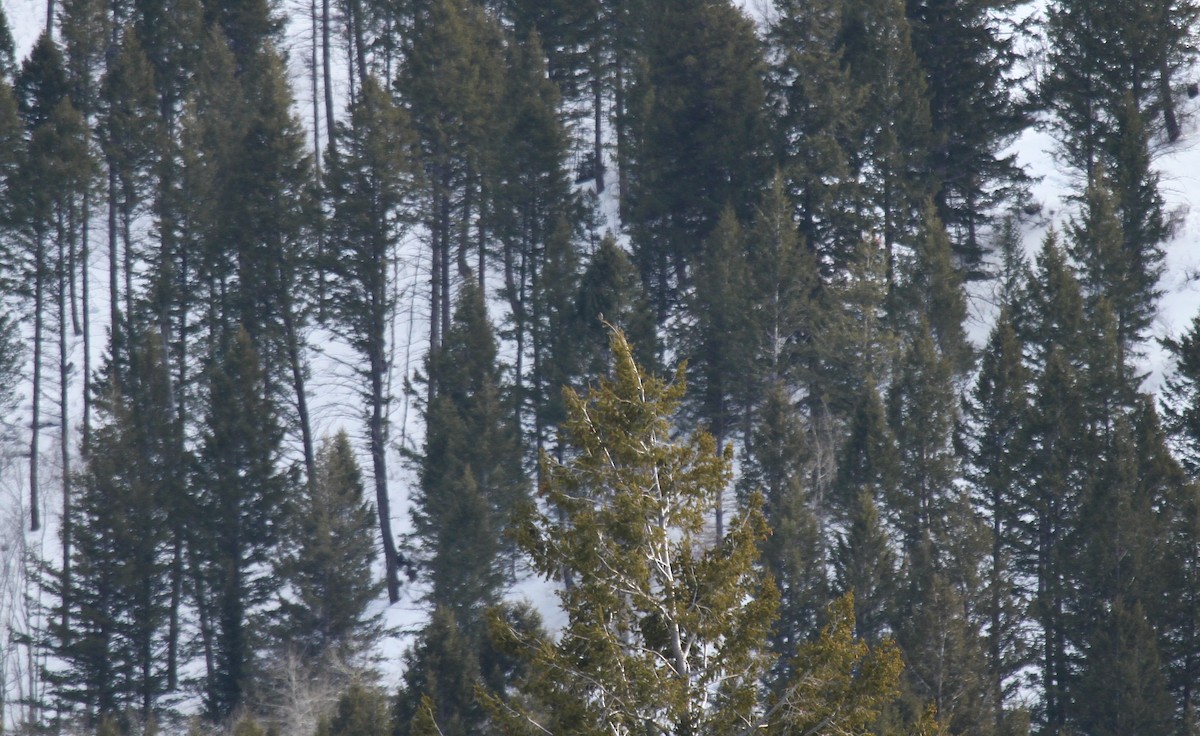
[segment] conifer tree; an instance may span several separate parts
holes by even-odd
[[[513,550],[504,541],[516,508],[528,497],[515,428],[503,400],[496,344],[480,288],[469,282],[463,286],[454,319],[441,347],[428,358],[428,380],[437,383],[433,401],[425,408],[426,446],[418,461],[418,486],[414,493],[412,513],[418,557],[431,585],[427,602],[450,609],[465,628],[478,625],[485,607],[497,603],[505,581],[513,577],[517,561]]]
[[[292,588],[281,602],[279,634],[285,646],[308,661],[320,663],[330,656],[340,661],[352,661],[371,647],[380,632],[379,619],[366,611],[380,589],[372,569],[376,554],[374,539],[374,510],[364,497],[363,479],[345,431],[325,440],[317,454],[317,475],[304,489],[289,519],[287,548],[277,566],[279,576]]]
[[[829,305],[822,327],[813,334],[820,371],[819,390],[836,416],[851,416],[867,394],[868,384],[871,391],[888,380],[898,348],[898,336],[886,310],[890,288],[887,279],[887,255],[879,239],[870,238],[861,240],[844,278],[830,286],[822,303]]]
[[[1178,337],[1163,339],[1163,343],[1174,359],[1174,370],[1166,377],[1163,401],[1163,412],[1165,424],[1172,441],[1172,448],[1191,480],[1200,479],[1200,315],[1191,322],[1187,332]]]
[[[1161,615],[1160,646],[1169,686],[1175,698],[1178,732],[1188,733],[1195,728],[1196,701],[1200,691],[1200,625],[1197,604],[1200,599],[1200,494],[1196,485],[1190,482],[1178,485],[1177,494],[1171,505],[1172,510],[1166,521],[1165,558],[1165,586],[1170,592]]]
[[[874,504],[879,502],[880,494],[895,496],[900,478],[900,458],[895,434],[888,422],[884,406],[873,379],[868,376],[866,385],[849,417],[846,439],[839,456],[834,505],[847,518],[860,503],[860,491],[868,490]]]
[[[897,642],[903,650],[906,666],[904,681],[915,703],[903,717],[914,723],[922,712],[922,703],[928,703],[953,733],[988,734],[996,719],[992,711],[997,705],[988,700],[991,690],[986,676],[985,643],[968,614],[972,607],[970,593],[939,558],[943,546],[927,536],[907,559],[904,568],[904,579],[894,611]]]
[[[862,116],[855,168],[863,182],[868,219],[863,226],[880,238],[886,257],[886,280],[890,288],[899,276],[896,270],[897,244],[910,245],[919,235],[924,203],[934,192],[928,162],[931,139],[931,122],[927,90],[913,46],[911,29],[902,0],[853,0],[847,3],[843,16],[844,57],[852,71],[854,81],[868,90]]]
[[[134,228],[135,220],[152,204],[154,171],[162,155],[165,142],[158,112],[153,73],[134,29],[128,27],[122,36],[120,49],[102,82],[98,128],[101,148],[106,162],[108,178],[108,222],[109,322],[116,352],[120,352],[134,320],[134,283],[136,264],[151,257],[147,243],[137,241]],[[151,295],[154,315],[166,318],[172,305],[162,303],[168,295],[166,288],[156,288]],[[161,334],[169,324],[160,320],[157,326]]]
[[[844,595],[853,595],[855,635],[869,642],[879,642],[889,630],[888,611],[896,591],[898,572],[891,538],[880,517],[872,487],[863,487],[849,507],[846,531],[838,536],[835,548],[832,553],[835,588]]]
[[[274,600],[281,583],[268,569],[284,526],[286,496],[292,481],[277,468],[283,435],[273,405],[267,393],[266,381],[248,334],[239,329],[214,357],[207,373],[206,413],[197,465],[197,520],[191,539],[196,592],[206,665],[205,704],[211,717],[224,719],[240,705],[255,673],[257,654],[263,643],[258,618],[265,606]]]
[[[1075,672],[1071,654],[1070,604],[1075,590],[1074,555],[1071,543],[1078,527],[1078,507],[1088,468],[1095,455],[1094,439],[1088,427],[1081,380],[1060,346],[1051,346],[1045,356],[1045,364],[1036,378],[1029,421],[1023,434],[1023,445],[1034,450],[1028,455],[1023,470],[1027,477],[1021,519],[1020,552],[1013,561],[1019,571],[1035,580],[1033,617],[1039,630],[1037,660],[1040,667],[1041,713],[1042,725],[1049,730],[1064,728],[1070,711],[1070,694]]]
[[[694,395],[698,401],[697,414],[721,447],[739,428],[747,426],[750,398],[755,392],[757,382],[753,378],[756,330],[752,322],[752,276],[743,229],[732,209],[727,207],[709,239],[695,269],[695,289],[689,299],[689,309],[694,321],[684,339],[683,353],[687,355]]]
[[[750,378],[759,372],[758,383],[750,383],[745,390],[755,394],[771,381],[783,381],[806,386],[814,396],[818,357],[813,347],[818,335],[824,328],[819,267],[810,247],[804,242],[793,221],[791,200],[786,192],[783,177],[777,174],[757,207],[747,235],[747,249],[751,301],[743,330],[753,331],[752,353],[764,367],[756,371],[744,370],[745,377]],[[816,401],[810,401],[809,413],[817,414]]]
[[[1127,603],[1118,597],[1097,624],[1097,630],[1086,652],[1075,703],[1079,726],[1085,733],[1107,736],[1130,733],[1165,733],[1171,730],[1172,706],[1162,671],[1154,632],[1140,603]]]
[[[23,99],[27,124],[32,122],[25,155],[10,184],[10,215],[19,249],[15,262],[22,273],[18,293],[29,301],[33,314],[33,373],[30,452],[31,528],[38,528],[40,510],[38,465],[40,461],[39,435],[42,431],[47,340],[58,344],[59,425],[61,429],[59,463],[67,470],[62,483],[62,505],[67,522],[62,539],[64,559],[63,577],[69,578],[70,545],[71,449],[68,393],[71,367],[68,329],[71,272],[77,265],[69,256],[75,234],[80,194],[90,180],[92,163],[84,143],[84,122],[67,97],[59,97],[50,110],[43,109],[55,96],[44,82],[56,78],[56,51],[50,51],[46,67],[36,67],[30,59],[22,69],[25,92],[41,91]],[[45,321],[57,317],[56,334],[52,339]]]
[[[1032,365],[1036,368],[1044,368],[1049,352],[1056,347],[1061,351],[1060,356],[1076,367],[1082,367],[1086,353],[1084,302],[1080,284],[1059,243],[1057,234],[1051,230],[1046,236],[1036,257],[1024,303],[1015,316],[1018,335],[1030,349]]]
[[[497,107],[505,69],[499,26],[481,6],[463,0],[435,0],[419,10],[407,59],[395,83],[401,105],[409,111],[417,135],[419,160],[426,173],[419,199],[429,233],[430,313],[430,349],[438,349],[449,326],[453,300],[451,272],[452,258],[459,278],[466,279],[472,272],[471,255],[477,255],[474,277],[483,280],[487,240],[485,222],[481,220],[484,180],[492,174],[492,151],[487,142],[497,123]]]
[[[761,52],[750,20],[727,0],[674,0],[654,7],[646,19],[639,72],[631,92],[630,113],[631,151],[627,162],[628,188],[622,187],[622,206],[633,236],[634,258],[660,323],[677,307],[689,284],[700,246],[715,228],[723,210],[729,205],[742,221],[748,221],[755,194],[765,179],[765,126]]]
[[[704,521],[730,477],[730,453],[718,456],[711,435],[670,440],[670,421],[683,394],[682,373],[670,384],[642,372],[621,332],[613,331],[613,373],[584,397],[569,392],[569,418],[564,429],[575,452],[565,465],[543,456],[545,496],[564,512],[556,522],[530,505],[518,539],[543,575],[555,575],[564,564],[576,569],[579,583],[560,594],[569,619],[557,644],[543,645],[507,626],[498,627],[514,648],[530,647],[531,669],[521,688],[537,710],[528,711],[518,702],[489,698],[489,710],[504,733],[530,733],[535,729],[586,734],[648,732],[700,734],[803,731],[821,722],[858,733],[892,694],[899,662],[888,645],[872,651],[852,638],[853,620],[848,599],[828,615],[831,622],[817,641],[801,649],[793,670],[807,674],[787,684],[773,702],[763,700],[759,684],[772,662],[763,648],[777,601],[773,588],[754,569],[757,541],[765,531],[756,500],[730,525],[726,537],[713,547],[702,543]]]
[[[379,689],[355,680],[338,700],[333,714],[319,723],[316,736],[390,736],[394,731],[386,697]]]
[[[982,229],[993,221],[992,211],[1005,201],[1011,201],[1029,179],[1007,147],[1032,122],[1027,101],[1019,90],[1015,69],[1022,59],[1016,45],[1022,28],[1005,17],[1021,5],[1021,0],[907,0],[906,10],[912,29],[912,44],[924,75],[929,98],[931,131],[930,163],[938,215],[951,235],[955,253],[969,277],[978,277],[987,243]]]
[[[373,480],[386,568],[386,582],[390,602],[399,601],[399,561],[391,527],[387,463],[390,354],[388,348],[388,329],[395,305],[389,280],[399,240],[404,230],[412,183],[412,164],[406,153],[413,141],[407,119],[373,78],[368,78],[350,112],[350,122],[339,124],[327,157],[326,186],[333,210],[325,268],[333,278],[329,285],[329,308],[333,321],[354,349],[367,358],[367,368],[362,372],[360,392],[366,405]]]
[[[952,383],[949,362],[937,353],[926,323],[922,320],[915,337],[905,351],[895,380],[888,394],[887,413],[896,441],[899,474],[896,489],[884,498],[896,520],[906,553],[915,553],[923,542],[934,541],[939,543],[958,531],[945,528],[955,483],[959,476],[958,460],[953,449],[953,434],[958,417],[957,402]]]
[[[476,645],[480,642],[479,631],[474,636],[462,630],[453,612],[447,608],[439,607],[434,610],[429,622],[414,646],[405,656],[407,667],[393,710],[393,719],[397,736],[422,736],[421,724],[424,719],[433,721],[435,732],[446,736],[464,736],[468,734],[485,732],[486,714],[474,691],[482,681]]]
[[[170,528],[164,500],[184,482],[181,471],[187,460],[178,455],[180,427],[167,398],[167,369],[153,334],[145,334],[131,346],[132,363],[123,371],[108,370],[96,401],[100,424],[92,438],[92,447],[79,479],[79,494],[73,506],[72,576],[57,590],[61,605],[69,608],[70,631],[58,631],[59,644],[53,650],[68,666],[53,678],[58,698],[82,706],[84,723],[94,725],[108,718],[122,718],[129,714],[145,725],[158,716],[167,687],[166,668],[161,656],[166,640],[169,581],[166,572]]]
[[[6,13],[0,8],[0,81],[10,85],[13,83],[18,67],[13,38]]]
[[[583,206],[571,189],[567,168],[568,138],[559,114],[560,94],[547,74],[539,37],[534,33],[523,44],[509,38],[507,45],[506,103],[498,108],[500,139],[494,169],[495,183],[486,194],[485,208],[490,230],[494,231],[503,278],[501,290],[511,309],[509,336],[515,344],[513,386],[518,425],[529,425],[525,417],[532,415],[534,444],[542,448],[561,414],[560,387],[577,377],[576,352],[566,332],[578,273],[577,231]]]
[[[1046,24],[1050,50],[1050,69],[1042,84],[1041,93],[1057,115],[1060,138],[1067,162],[1089,180],[1097,164],[1118,145],[1117,121],[1129,95],[1134,109],[1151,119],[1162,115],[1168,138],[1175,141],[1180,132],[1173,99],[1172,76],[1195,53],[1193,27],[1200,9],[1192,0],[1156,0],[1129,7],[1117,2],[1089,3],[1076,0],[1061,0],[1050,6]]]
[[[764,500],[763,513],[772,534],[761,544],[764,569],[772,575],[780,595],[779,615],[770,641],[783,666],[788,664],[787,657],[818,632],[818,618],[831,597],[825,572],[826,556],[818,516],[814,510],[815,500],[804,486],[810,460],[805,427],[783,384],[775,382],[766,387],[766,395],[757,413],[757,426],[748,441],[745,470],[739,484],[750,492],[761,493]]]
[[[643,288],[636,269],[629,256],[618,244],[612,234],[606,234],[586,263],[580,278],[575,307],[576,321],[574,328],[581,333],[581,366],[585,375],[598,375],[606,372],[609,365],[607,349],[606,323],[616,326],[628,333],[635,342],[636,358],[644,364],[653,365],[658,355],[658,341],[652,308]]]
[[[1133,234],[1140,239],[1133,243],[1125,236],[1119,202],[1103,169],[1097,168],[1085,193],[1081,218],[1070,225],[1071,251],[1080,266],[1080,281],[1094,313],[1096,300],[1103,298],[1107,301],[1115,322],[1118,359],[1123,365],[1134,357],[1132,352],[1156,314],[1158,297],[1161,293],[1157,286],[1162,267],[1163,254],[1158,244],[1163,236],[1160,230],[1156,240],[1147,243],[1139,238],[1148,234],[1143,231]],[[1134,216],[1130,225],[1147,224]]]
[[[904,270],[903,300],[913,322],[909,329],[920,330],[919,322],[926,321],[937,348],[955,374],[962,374],[971,368],[973,355],[963,327],[967,311],[960,273],[953,265],[951,247],[946,231],[931,202],[927,202],[923,211],[923,234],[916,244],[912,258]]]
[[[845,0],[821,0],[817,2],[776,1],[776,18],[767,36],[771,63],[768,78],[768,97],[778,125],[777,158],[796,208],[800,235],[810,250],[819,254],[824,276],[829,277],[853,259],[860,238],[855,229],[854,199],[861,193],[852,165],[867,89],[854,79],[845,61],[839,37],[842,29]]]
[[[1022,348],[1006,308],[1004,307],[982,355],[980,372],[966,407],[968,437],[965,455],[966,476],[973,487],[974,503],[990,521],[989,548],[983,573],[985,598],[981,606],[987,623],[987,669],[992,699],[999,715],[1013,688],[1012,675],[1024,664],[1025,650],[1021,628],[1024,621],[1024,598],[1019,594],[1012,563],[1021,550],[1020,523],[1024,458],[1022,434],[1029,418],[1029,375],[1022,358]],[[998,730],[1003,726],[998,720],[993,726]]]
[[[54,110],[70,91],[63,57],[60,49],[49,36],[43,34],[38,39],[29,55],[22,64],[14,84],[20,111],[27,128],[33,130],[48,121]]]

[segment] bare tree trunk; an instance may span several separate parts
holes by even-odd
[[[285,293],[285,303],[281,306],[285,333],[286,347],[293,380],[293,388],[296,396],[298,419],[300,426],[307,482],[311,486],[316,477],[314,445],[307,402],[305,374],[299,339],[292,310],[291,300]]]
[[[372,458],[377,511],[379,516],[381,538],[385,556],[388,596],[391,603],[398,603],[400,594],[399,569],[399,559],[392,532],[386,461],[387,431],[385,384],[384,380],[387,370],[387,363],[384,354],[384,324],[373,325],[374,334],[370,342],[370,356],[371,412],[369,421],[370,449]]]
[[[1176,112],[1171,86],[1171,76],[1169,67],[1165,60],[1161,62],[1158,76],[1159,94],[1167,137],[1170,142],[1175,142],[1182,135]]]
[[[89,191],[85,191],[83,198],[83,214],[80,257],[81,261],[82,335],[83,365],[82,385],[83,399],[82,403],[81,452],[86,457],[90,441],[91,387],[91,363],[90,356],[91,350],[90,327],[90,282],[89,271],[90,247],[91,199]]]
[[[69,247],[68,241],[73,241],[73,228],[68,224],[65,228],[61,218],[68,215],[60,215],[57,250],[57,293],[59,356],[60,408],[60,449],[62,493],[62,515],[60,532],[62,552],[61,585],[63,642],[68,641],[70,633],[70,622],[69,609],[71,585],[71,553],[72,541],[69,397],[69,383],[68,300],[71,280],[67,270],[73,265],[65,252]]]
[[[30,531],[37,531],[41,528],[39,486],[39,451],[42,363],[44,316],[45,244],[43,235],[37,234],[35,243],[34,332],[30,454]]]
[[[331,148],[334,144],[333,138],[335,119],[331,65],[332,67],[331,17],[330,0],[321,0],[321,32],[323,89],[326,125],[326,130],[330,140]]]

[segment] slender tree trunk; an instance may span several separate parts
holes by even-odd
[[[318,69],[318,56],[320,52],[319,23],[319,14],[317,0],[310,1],[311,34],[310,80],[312,92],[312,117],[314,173],[318,190],[322,187],[323,180],[322,165],[320,97],[320,77]],[[322,211],[317,223],[316,242],[317,249],[316,260],[317,302],[319,316],[324,317],[326,305],[324,212]],[[330,128],[328,132],[331,139],[333,132]]]
[[[369,352],[371,395],[371,411],[369,423],[370,449],[372,459],[377,510],[379,515],[381,538],[385,556],[388,596],[391,603],[398,603],[400,594],[399,569],[399,560],[392,532],[386,459],[387,433],[385,378],[387,367],[384,355],[384,342],[385,326],[381,320],[375,319]],[[377,319],[379,310],[374,310]]]
[[[168,692],[174,692],[179,688],[178,672],[180,625],[179,609],[182,596],[183,566],[183,550],[182,533],[176,527],[172,555],[172,560],[170,569],[171,583],[170,603],[168,614],[167,667],[167,681],[166,688]]]
[[[594,168],[593,172],[597,194],[603,193],[605,188],[605,169],[603,161],[602,134],[603,104],[603,87],[601,77],[601,70],[602,66],[599,57],[598,44],[595,55],[592,85],[593,89],[594,122],[593,145]]]
[[[38,233],[35,238],[34,331],[30,455],[30,531],[37,531],[41,528],[39,486],[39,452],[42,364],[44,317],[45,247],[44,235]]]
[[[1169,141],[1174,142],[1180,137],[1181,131],[1176,112],[1173,94],[1171,88],[1171,75],[1169,67],[1165,59],[1160,64],[1158,78],[1159,94],[1166,133]]]
[[[441,275],[442,282],[441,289],[441,320],[444,330],[448,329],[451,322],[451,281],[450,277],[451,219],[451,206],[448,182],[445,182],[442,190],[441,219],[440,226],[442,230]]]
[[[61,221],[61,214],[57,236],[57,292],[59,356],[60,407],[60,446],[62,505],[62,515],[60,532],[62,552],[61,584],[62,588],[62,627],[64,643],[70,637],[70,618],[69,611],[71,584],[72,513],[71,506],[72,501],[69,406],[69,357],[68,304],[70,276],[67,271],[72,264],[65,251],[70,251],[69,241],[73,241],[73,227]]]
[[[285,294],[282,310],[288,359],[290,365],[297,405],[298,421],[300,425],[307,481],[310,486],[315,481],[316,475],[314,444],[307,402],[303,358],[292,309],[291,299]]]
[[[80,254],[82,270],[81,274],[83,375],[82,380],[83,399],[82,403],[81,452],[85,458],[90,444],[91,384],[90,278],[89,273],[90,246],[91,202],[90,192],[85,190],[83,197],[83,217]]]
[[[330,0],[321,0],[321,39],[324,107],[326,128],[331,148],[335,145],[333,134],[335,129],[335,122],[332,75],[331,7],[330,9]]]
[[[206,681],[212,682],[216,676],[217,667],[214,646],[214,636],[211,615],[209,608],[210,598],[203,579],[203,575],[194,549],[188,543],[187,553],[194,589],[193,593],[196,603],[199,627],[204,654]]]
[[[119,278],[120,268],[118,225],[117,178],[115,170],[110,161],[108,179],[108,221],[109,295],[110,327],[114,345],[120,345],[123,329],[120,306]]]

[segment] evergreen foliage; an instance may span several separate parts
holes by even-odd
[[[1019,90],[1021,54],[1017,49],[1018,27],[1004,15],[1019,9],[1023,0],[907,0],[906,10],[912,29],[912,44],[924,75],[929,102],[931,137],[929,164],[937,189],[935,196],[938,215],[952,233],[955,253],[970,276],[978,277],[987,245],[984,228],[992,222],[996,205],[1017,199],[1029,178],[1016,161],[1016,154],[1005,150],[1031,122],[1030,105]]]
[[[292,587],[280,604],[279,635],[287,649],[298,652],[305,660],[320,662],[327,658],[351,661],[368,650],[381,634],[378,615],[370,616],[366,610],[381,588],[372,570],[377,554],[374,531],[375,510],[366,499],[362,475],[345,431],[326,439],[317,453],[317,477],[303,489],[289,520],[288,541],[278,566],[278,575]]]
[[[526,733],[535,728],[582,733],[726,733],[764,729],[786,732],[830,719],[830,726],[859,732],[893,693],[899,664],[895,650],[885,645],[873,651],[853,640],[848,598],[829,615],[833,622],[815,642],[800,649],[793,670],[806,674],[785,686],[771,703],[763,701],[758,683],[771,666],[771,656],[762,649],[778,604],[773,586],[755,571],[757,541],[765,530],[758,496],[715,545],[705,542],[704,519],[729,481],[729,454],[719,455],[709,434],[670,440],[670,421],[683,395],[682,371],[671,384],[643,373],[622,333],[612,333],[613,371],[584,397],[568,393],[569,413],[565,429],[575,453],[566,464],[544,457],[543,494],[561,513],[555,520],[530,506],[517,534],[542,575],[554,575],[563,565],[575,570],[577,583],[560,594],[569,620],[557,644],[542,646],[508,627],[500,627],[515,647],[529,647],[532,669],[522,688],[542,705],[537,713],[491,697],[489,708],[506,733]]]
[[[167,496],[180,488],[180,469],[187,461],[177,453],[179,426],[167,400],[167,372],[155,340],[148,334],[136,343],[128,377],[111,370],[99,389],[95,404],[100,423],[92,437],[92,444],[73,507],[72,575],[66,589],[58,591],[60,599],[69,610],[70,629],[56,631],[56,654],[66,662],[66,669],[54,679],[59,699],[82,707],[85,721],[93,726],[107,719],[133,716],[143,724],[158,716],[166,687],[163,653],[167,615],[167,548],[170,528],[165,513]]]
[[[206,718],[189,732],[403,733],[745,733],[1200,734],[1200,681],[1200,321],[1162,341],[1174,364],[1145,376],[1164,291],[1183,283],[1165,270],[1176,220],[1154,158],[1190,132],[1181,85],[1196,53],[1196,0],[1052,0],[775,0],[744,11],[727,0],[310,1],[304,9],[264,0],[62,0],[36,40],[0,12],[0,497],[36,534],[0,538],[0,726],[24,732],[146,734],[173,729],[201,695]],[[1012,147],[1038,104],[1074,196],[1040,214]],[[382,570],[390,605],[423,609],[398,696],[369,687],[383,621]],[[559,639],[544,632],[531,604],[512,601],[532,570],[559,584],[566,624]],[[358,437],[316,438],[359,415]],[[652,378],[653,370],[683,360],[674,384]],[[405,545],[392,540],[397,515],[413,520]],[[1027,233],[1050,227],[1029,260]],[[1144,391],[1158,386],[1162,421]],[[100,369],[95,337],[109,331]],[[1045,37],[1045,57],[1022,58]]]
[[[764,178],[766,131],[761,53],[750,19],[726,0],[674,0],[656,6],[648,13],[636,80],[630,94],[631,151],[628,161],[628,187],[622,199],[635,244],[634,257],[660,324],[664,321],[690,283],[700,246],[713,232],[726,206],[745,221]]]
[[[264,375],[248,333],[239,329],[214,357],[207,374],[207,409],[195,480],[197,521],[192,536],[196,593],[209,601],[201,610],[203,643],[208,666],[205,682],[206,707],[213,716],[225,718],[241,704],[255,672],[257,656],[264,642],[261,618],[265,606],[274,600],[282,582],[268,568],[275,556],[287,513],[286,500],[293,481],[277,464],[283,438],[275,410],[267,393]]]
[[[465,626],[474,626],[481,620],[483,608],[496,604],[506,581],[512,578],[517,561],[514,552],[504,540],[518,506],[525,501],[527,492],[515,430],[502,398],[497,349],[481,291],[470,281],[462,289],[454,319],[439,350],[429,357],[429,372],[436,382],[434,398],[426,408],[426,443],[418,463],[419,485],[413,497],[413,524],[418,556],[431,585],[427,600],[434,607],[447,607]]]

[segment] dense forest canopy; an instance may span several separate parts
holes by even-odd
[[[729,0],[318,0],[286,7],[266,0],[48,0],[40,37],[22,54],[0,9],[0,659],[0,732],[26,734],[270,733],[331,736],[466,734],[847,734],[1200,734],[1200,315],[1181,333],[1155,343],[1167,258],[1179,219],[1165,204],[1158,158],[1192,138],[1199,4],[1193,0],[774,0],[751,16]],[[1070,210],[1050,223],[1013,144],[1037,130],[1049,131]],[[1155,395],[1144,390],[1146,354],[1163,348],[1174,362]],[[517,589],[542,577],[558,599],[523,600]],[[411,631],[388,627],[405,606],[421,613]]]

